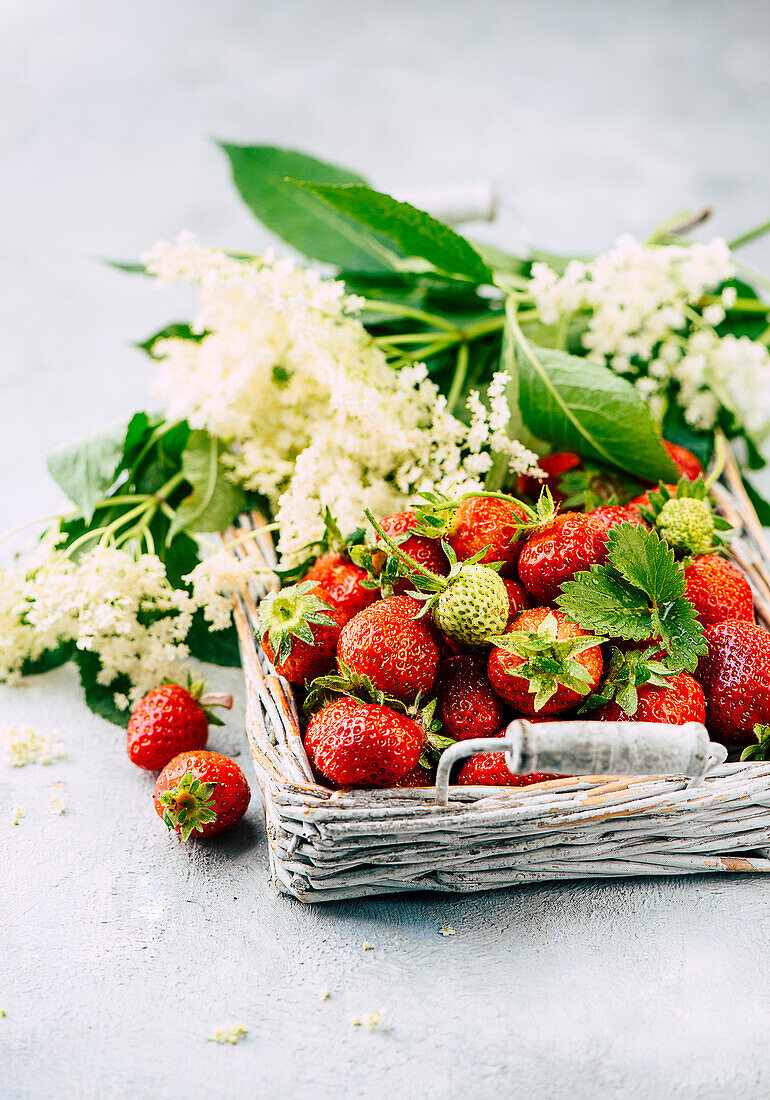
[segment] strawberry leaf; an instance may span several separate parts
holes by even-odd
[[[703,630],[692,604],[685,596],[686,585],[682,565],[676,561],[673,552],[656,532],[621,523],[611,531],[608,541],[608,564],[578,573],[573,580],[564,584],[556,604],[568,617],[584,628],[628,640],[657,642],[668,654],[668,666],[674,671],[694,671],[699,656],[706,653]]]

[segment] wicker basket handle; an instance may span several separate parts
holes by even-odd
[[[608,722],[585,720],[562,722],[531,723],[523,718],[510,723],[503,738],[486,738],[461,741],[445,750],[439,762],[436,779],[436,806],[448,806],[450,771],[455,763],[479,752],[505,752],[508,766],[514,775],[536,772],[576,775],[683,775],[696,782],[701,781],[712,768],[726,759],[727,751],[724,746],[710,741],[706,727],[698,723],[679,725],[637,722]]]

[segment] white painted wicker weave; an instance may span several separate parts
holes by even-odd
[[[523,788],[451,787],[448,806],[437,805],[434,789],[332,790],[315,781],[303,746],[298,714],[290,685],[275,673],[255,639],[256,602],[263,593],[256,588],[235,597],[235,614],[247,686],[247,730],[265,807],[271,867],[277,889],[305,902],[328,901],[383,893],[422,890],[469,892],[551,880],[719,872],[770,873],[770,763],[731,763],[718,765],[696,786],[682,775],[618,777],[603,775],[560,779]],[[733,557],[753,583],[759,622],[770,628],[769,552],[760,526],[744,492],[732,460],[725,471],[730,489],[715,485],[713,493],[721,511],[742,534],[733,544]],[[276,563],[272,541],[260,516],[250,516],[227,534],[234,553],[270,567]],[[604,727],[627,735],[633,724],[615,727],[607,722]],[[569,759],[560,770],[570,771]]]

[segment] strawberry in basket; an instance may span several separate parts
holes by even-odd
[[[371,605],[348,622],[340,633],[337,653],[339,662],[359,677],[366,677],[376,689],[405,701],[412,701],[418,693],[424,694],[432,688],[437,674],[441,654],[437,634],[428,617],[420,617],[421,605],[409,596],[392,596]]]
[[[365,702],[346,696],[327,704],[310,720],[305,739],[305,748],[314,770],[339,787],[387,787],[395,785],[417,767],[423,744],[423,729],[413,719],[385,705]]]
[[[317,559],[305,576],[304,580],[318,585],[324,592],[328,601],[344,613],[348,619],[378,599],[376,590],[363,586],[368,577],[367,571],[353,562],[343,553],[328,553]]]
[[[687,597],[694,606],[699,619],[704,628],[729,620],[754,621],[754,606],[752,590],[746,578],[736,566],[715,554],[696,556],[684,569]]]
[[[438,681],[438,713],[442,719],[444,734],[457,740],[494,736],[500,729],[505,716],[505,707],[503,701],[493,690],[486,676],[486,660],[483,656],[471,655],[460,655],[443,660]]]
[[[524,715],[541,715],[556,714],[571,709],[598,686],[604,666],[600,645],[606,639],[594,636],[568,620],[562,612],[542,607],[524,611],[514,623],[511,631],[495,639],[488,660],[488,680],[497,693]]]
[[[606,560],[607,524],[589,514],[567,512],[557,516],[545,527],[529,537],[521,550],[518,567],[521,581],[529,593],[543,603],[550,603],[558,596],[564,583],[574,578],[576,574]]]
[[[707,701],[707,724],[711,733],[730,744],[749,744],[753,739],[755,726],[770,723],[770,633],[750,622],[737,620],[717,623],[706,630],[705,636],[708,652],[700,660],[696,674],[704,690]]]
[[[346,613],[332,604],[324,589],[312,581],[305,581],[267,596],[260,605],[261,642],[266,655],[279,673],[292,683],[301,685],[333,668],[339,634],[347,618]]]

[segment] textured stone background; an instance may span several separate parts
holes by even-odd
[[[515,2],[290,0],[272,6],[239,0],[67,0],[5,0],[0,13],[0,333],[0,528],[58,506],[42,457],[54,445],[146,403],[150,368],[130,344],[186,310],[188,302],[100,266],[100,257],[133,258],[158,237],[191,227],[207,243],[256,250],[265,240],[228,186],[226,165],[207,137],[290,144],[359,168],[385,189],[492,180],[504,196],[498,239],[562,250],[597,250],[626,228],[641,234],[673,210],[714,202],[716,231],[730,235],[768,217],[770,7],[758,2]],[[87,712],[68,668],[2,694],[2,719],[61,729],[71,756],[50,769],[0,770],[0,1009],[1,1097],[183,1098],[195,1091],[224,1096],[484,1098],[721,1098],[768,1096],[770,885],[758,879],[666,880],[529,888],[472,898],[375,900],[311,909],[277,897],[268,885],[263,830],[256,798],[243,825],[218,842],[184,849],[165,835],[150,805],[151,780],[127,766],[119,733]],[[234,1049],[205,1043],[214,1026],[243,1020],[250,1037]],[[233,753],[245,750],[240,707],[211,745]],[[352,1026],[352,1018],[382,1009],[384,1025],[372,1034]],[[50,815],[49,786],[65,781],[66,816]],[[746,256],[768,269],[769,251],[759,245]],[[437,933],[448,922],[458,931],[451,939]],[[238,691],[233,672],[217,679]],[[27,816],[11,826],[16,804]]]

